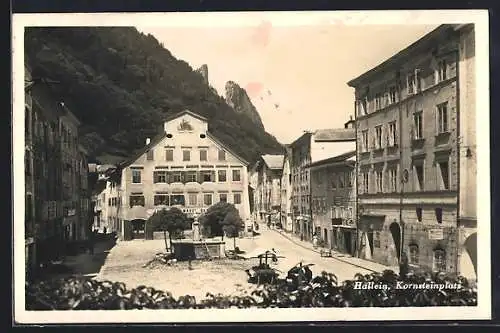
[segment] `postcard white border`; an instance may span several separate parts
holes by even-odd
[[[90,14],[84,13],[62,14],[14,14],[12,19],[13,29],[13,126],[14,226],[13,230],[14,248],[14,320],[18,323],[56,324],[71,323],[137,323],[226,322],[339,321],[420,320],[460,320],[491,319],[490,197],[489,140],[489,47],[488,14],[487,10],[414,10],[410,11],[279,12],[199,13],[106,13]],[[378,308],[327,308],[273,309],[177,310],[82,311],[25,311],[24,306],[24,262],[24,162],[23,154],[24,148],[24,88],[23,84],[24,62],[24,27],[29,26],[223,26],[231,27],[244,26],[256,26],[266,19],[276,26],[331,24],[357,25],[364,24],[415,24],[474,23],[476,36],[476,75],[477,149],[478,163],[477,177],[478,194],[487,193],[484,197],[478,196],[478,307]]]

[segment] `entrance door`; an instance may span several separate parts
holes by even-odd
[[[393,222],[390,226],[389,228],[395,245],[396,255],[399,263],[401,252],[401,230],[400,226],[397,222]]]
[[[374,241],[373,231],[371,231],[367,233],[369,246],[371,257],[373,257]]]
[[[346,253],[353,255],[352,254],[352,241],[351,232],[349,231],[344,231],[343,233],[344,237],[344,241]]]
[[[325,246],[326,244],[329,248],[330,243],[329,245],[328,232],[328,231],[325,227],[324,231],[324,235],[323,237],[325,244],[326,242]]]

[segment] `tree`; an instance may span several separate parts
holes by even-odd
[[[168,247],[166,233],[167,231],[169,235],[169,241],[172,245],[172,234],[188,229],[189,229],[190,225],[189,219],[186,214],[176,207],[173,207],[169,209],[163,209],[154,213],[149,219],[148,222],[152,231],[163,231],[164,235],[165,243],[167,249]]]
[[[220,236],[224,237],[224,230],[223,228],[225,224],[224,222],[229,213],[234,217],[227,220],[236,220],[235,216],[239,217],[238,211],[235,206],[229,203],[225,202],[219,202],[209,207],[204,215],[200,216],[199,220],[201,225],[206,229],[210,229],[210,236]]]
[[[238,237],[239,233],[243,228],[244,224],[237,210],[234,211],[229,211],[225,217],[222,223],[223,223],[223,228],[224,234],[225,232],[228,237],[233,237],[233,248],[236,252],[236,237]]]

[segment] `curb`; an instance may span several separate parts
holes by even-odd
[[[293,243],[305,249],[312,251],[316,253],[320,253],[320,251],[313,249],[310,248],[299,243],[295,240],[289,236],[283,233],[276,230],[272,230],[275,232],[279,234]],[[344,260],[334,256],[330,257],[336,260],[353,266],[366,270],[377,273],[381,273],[380,272],[354,263]]]

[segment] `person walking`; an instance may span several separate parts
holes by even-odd
[[[399,275],[401,279],[405,279],[409,271],[409,262],[407,254],[403,251],[402,253],[400,262],[399,267]]]

